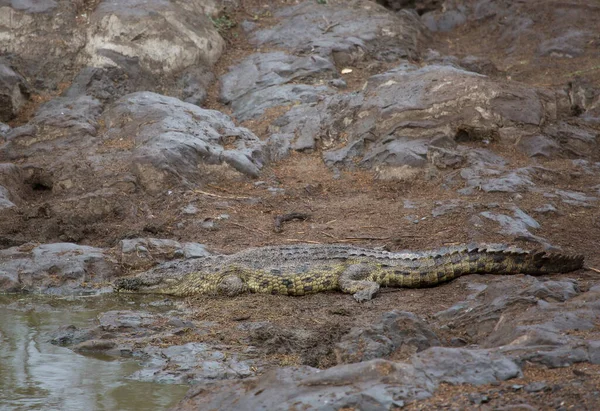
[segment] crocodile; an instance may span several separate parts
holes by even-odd
[[[205,294],[233,296],[244,292],[279,294],[297,296],[335,290],[351,294],[360,302],[372,299],[381,287],[402,287],[419,288],[436,286],[467,274],[521,274],[538,275],[554,273],[567,273],[583,267],[584,257],[580,255],[569,255],[539,251],[529,251],[501,244],[475,244],[446,247],[431,251],[417,252],[394,252],[333,244],[323,245],[297,244],[299,245],[271,246],[249,249],[230,255],[212,255],[195,259],[166,262],[136,276],[117,279],[114,284],[114,291],[119,292],[162,294],[184,297],[199,294]]]

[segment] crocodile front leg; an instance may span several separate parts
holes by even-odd
[[[363,302],[371,300],[378,291],[380,287],[378,283],[371,281],[365,280],[371,274],[372,268],[365,264],[353,264],[346,268],[339,278],[339,286],[342,292],[352,294],[356,301]]]

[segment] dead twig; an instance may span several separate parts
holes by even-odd
[[[341,23],[337,22],[329,25],[323,29],[323,34],[327,33],[328,32],[332,29],[340,24]]]
[[[592,268],[594,267],[585,266],[584,269],[590,270],[596,272],[596,273],[600,273],[600,269]]]
[[[221,191],[231,194],[235,194],[229,190],[213,184],[207,184],[207,186],[215,189]]]
[[[327,25],[326,27],[322,29],[322,33],[324,34],[328,32],[332,29],[340,24],[339,22],[330,24],[328,20],[323,15],[323,19]]]
[[[224,196],[199,190],[192,190],[196,193],[202,194],[211,197],[226,199],[230,199],[241,200],[249,199],[252,197],[240,196]]]
[[[346,237],[345,240],[357,241],[360,240],[388,240],[392,237],[375,237],[365,236],[361,236],[359,237]]]
[[[256,228],[250,228],[241,224],[232,222],[228,222],[228,224],[243,228],[247,230],[252,232],[257,231],[263,234],[268,235],[268,233],[263,230]]]
[[[296,220],[300,220],[304,221],[311,217],[311,214],[293,212],[295,213],[288,213],[290,214],[280,215],[276,216],[274,220],[274,230],[277,234],[283,231],[282,224],[287,221]]]
[[[313,244],[322,244],[321,242],[308,240],[296,239],[285,239],[285,241],[296,242],[308,243]]]
[[[339,238],[331,234],[329,234],[325,232],[321,231],[320,233],[328,237],[332,238],[336,240],[340,240]]]

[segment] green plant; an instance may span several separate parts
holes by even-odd
[[[224,14],[216,18],[209,16],[209,18],[218,32],[222,34],[232,29],[237,25],[236,21],[232,20],[229,16]]]

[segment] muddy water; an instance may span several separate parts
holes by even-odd
[[[189,387],[182,385],[170,385],[135,381],[126,378],[140,368],[136,361],[92,357],[80,355],[67,348],[51,345],[47,334],[62,325],[87,326],[99,311],[72,304],[49,304],[36,300],[34,304],[13,298],[0,296],[0,410],[59,410],[63,411],[128,410],[165,410],[180,400]]]

